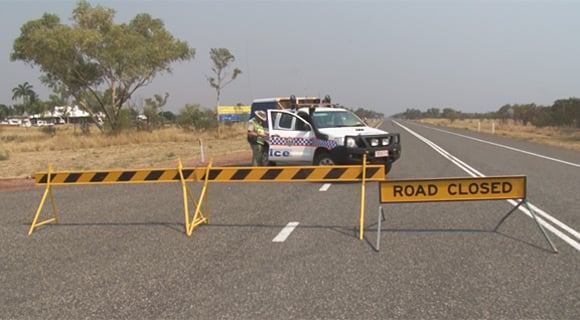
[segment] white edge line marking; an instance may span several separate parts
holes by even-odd
[[[520,149],[513,147],[500,144],[485,140],[476,138],[445,130],[431,127],[423,126],[424,127],[432,129],[438,131],[454,135],[461,137],[479,142],[488,144],[499,147],[518,152],[534,156],[545,159],[580,168],[580,164],[578,164],[551,157],[544,155]]]
[[[326,183],[318,190],[321,191],[327,191],[331,186],[331,184],[330,183]]]
[[[443,156],[457,165],[467,173],[474,177],[483,177],[485,176],[461,161],[462,164],[465,164],[465,167],[456,162],[461,160],[451,155],[434,143],[401,124],[394,121],[395,124],[401,127],[416,137],[430,146]],[[580,243],[561,232],[553,226],[548,223],[542,218],[538,217],[539,224],[541,224],[554,234],[559,237],[574,248],[580,251]],[[534,211],[538,213],[556,225],[567,231],[572,235],[578,238],[579,233],[561,222],[539,208],[530,203],[527,203],[533,207]],[[523,212],[531,218],[532,217],[528,210],[520,206],[518,209]],[[511,204],[515,206],[516,202],[512,200],[506,200]],[[448,132],[443,130],[439,130],[437,131]],[[571,163],[565,163],[567,164],[576,165]],[[473,140],[479,140],[478,138]]]
[[[275,242],[284,242],[297,226],[298,226],[299,222],[289,222],[278,234],[272,241]]]

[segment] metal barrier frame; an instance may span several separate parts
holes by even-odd
[[[366,155],[364,155],[362,165],[358,166],[322,166],[260,167],[212,167],[213,160],[204,168],[183,168],[182,161],[178,159],[178,169],[153,169],[98,171],[64,172],[54,172],[50,163],[47,172],[36,173],[36,185],[46,184],[46,188],[28,232],[29,237],[39,227],[47,224],[59,222],[55,199],[51,189],[55,186],[59,186],[79,184],[120,184],[143,183],[180,182],[182,189],[184,213],[184,226],[186,235],[190,237],[197,226],[209,223],[209,210],[208,189],[210,183],[231,182],[316,182],[349,181],[361,182],[360,227],[360,241],[364,236],[365,185],[367,181],[381,182],[385,180],[385,170],[383,165],[366,165]],[[52,217],[39,222],[40,215],[49,195],[52,208]],[[202,182],[202,189],[197,201],[188,186],[187,182]],[[188,211],[190,204],[195,208],[193,212]],[[367,177],[368,169],[371,176]]]
[[[524,204],[530,213],[535,223],[552,249],[554,253],[558,253],[558,251],[540,222],[534,211],[527,201],[527,195],[526,191],[527,185],[527,180],[525,176],[516,176],[515,177],[524,177],[524,182],[523,186],[524,190],[524,194],[522,198],[519,198],[520,201],[503,217],[493,230],[495,233],[499,228],[507,219],[507,218],[523,204]],[[381,230],[381,222],[386,220],[384,213],[383,207],[381,204],[378,209],[377,228],[377,235],[375,248],[377,252],[380,250]],[[448,200],[433,200],[413,201],[416,202],[427,202],[442,201],[446,202],[455,201],[480,201],[501,200],[505,200],[505,198],[489,199],[488,199]],[[383,197],[382,195],[383,189],[380,182],[379,185],[379,198],[382,203],[387,203],[387,201],[382,201]],[[500,178],[511,178],[515,176],[506,177],[497,176],[495,177],[481,177],[481,179]],[[398,181],[389,181],[389,183],[400,182],[407,182],[412,180],[402,180]],[[402,202],[393,201],[393,203],[399,203],[410,202],[408,201],[400,201]],[[465,178],[471,180],[477,180],[480,178]],[[445,178],[432,179],[435,180],[445,180]],[[458,179],[464,179],[462,178],[455,178]]]

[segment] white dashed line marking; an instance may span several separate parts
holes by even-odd
[[[289,222],[278,234],[272,241],[275,242],[284,242],[297,226],[298,226],[299,222]]]

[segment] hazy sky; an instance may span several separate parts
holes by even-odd
[[[149,86],[138,91],[132,98],[139,106],[145,98],[168,92],[170,96],[166,109],[174,112],[188,103],[211,107],[215,104],[216,91],[209,86],[205,76],[211,75],[210,48],[225,47],[237,58],[233,66],[242,69],[242,75],[222,91],[221,105],[246,104],[257,98],[294,95],[332,96],[333,101],[351,107],[363,107],[390,115],[411,108],[450,107],[465,112],[482,112],[495,111],[505,104],[524,103],[550,105],[558,98],[580,97],[580,1],[512,1],[508,0],[488,1],[411,1],[331,0],[289,1],[226,0],[218,1],[168,0],[164,1],[92,0],[91,4],[116,9],[116,23],[127,22],[139,13],[147,13],[164,21],[166,29],[177,38],[186,42],[197,51],[194,60],[173,65],[173,73],[156,78]],[[28,81],[43,100],[51,93],[39,81],[40,71],[20,62],[10,62],[9,57],[14,39],[20,34],[20,27],[27,21],[40,18],[44,12],[55,13],[67,24],[77,1],[63,0],[0,0],[0,103],[10,105],[21,102],[11,100],[13,87]]]

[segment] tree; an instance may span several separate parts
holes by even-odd
[[[145,106],[143,112],[147,120],[147,130],[157,129],[161,126],[163,118],[160,113],[161,108],[167,103],[168,96],[169,98],[169,93],[165,93],[165,96],[155,94],[153,98],[149,98],[145,99]]]
[[[411,108],[409,109],[408,107],[404,113],[404,118],[409,119],[420,119],[422,115],[422,113],[419,109]]]
[[[176,121],[176,116],[173,112],[169,111],[163,111],[158,114],[164,119],[164,122],[175,123]]]
[[[440,109],[438,108],[429,108],[425,113],[425,117],[430,118],[439,118],[440,116]]]
[[[219,107],[221,92],[222,89],[236,79],[238,75],[242,73],[241,69],[235,68],[233,72],[230,79],[228,69],[231,63],[235,61],[235,57],[231,54],[229,50],[225,48],[212,48],[210,51],[210,57],[213,63],[212,70],[216,77],[207,77],[211,87],[213,87],[216,91],[216,116],[217,114],[217,108]]]
[[[11,109],[7,106],[3,104],[0,104],[0,120],[3,120],[8,117],[11,113]]]
[[[539,106],[536,113],[534,118],[531,121],[532,124],[537,127],[543,127],[550,126],[554,124],[553,115],[553,111],[552,113],[551,107]]]
[[[212,110],[208,109],[202,109],[198,103],[193,105],[187,104],[183,108],[179,110],[177,117],[177,125],[186,130],[204,130],[214,128],[217,126],[217,120],[212,114]]]
[[[513,118],[514,110],[513,106],[509,104],[507,104],[503,106],[496,112],[496,117],[500,119],[501,123],[505,124],[508,120]]]
[[[552,107],[553,117],[554,121],[557,126],[571,127],[575,127],[580,128],[580,98],[570,98],[568,99],[560,99],[555,101]]]
[[[442,117],[449,120],[451,122],[453,122],[458,119],[461,113],[451,108],[444,108],[442,112]]]
[[[53,89],[63,90],[75,98],[86,111],[92,114],[93,108],[103,112],[113,131],[117,131],[122,115],[121,110],[124,105],[138,89],[149,84],[158,74],[171,73],[171,63],[179,61],[186,61],[194,58],[195,50],[185,42],[177,40],[165,29],[163,22],[159,19],[154,19],[148,14],[138,14],[129,23],[113,24],[115,11],[101,6],[92,7],[87,1],[81,0],[73,11],[72,25],[64,25],[56,15],[46,13],[39,19],[26,22],[21,28],[21,34],[14,42],[11,61],[19,60],[31,65],[39,67],[44,74],[41,81]],[[94,101],[96,106],[89,105],[88,101]]]
[[[24,84],[20,84],[16,87],[12,89],[13,97],[12,95],[12,100],[22,99],[25,112],[29,113],[29,114],[33,112],[32,108],[32,104],[36,101],[37,93],[33,90],[33,86],[27,82],[22,83]]]

